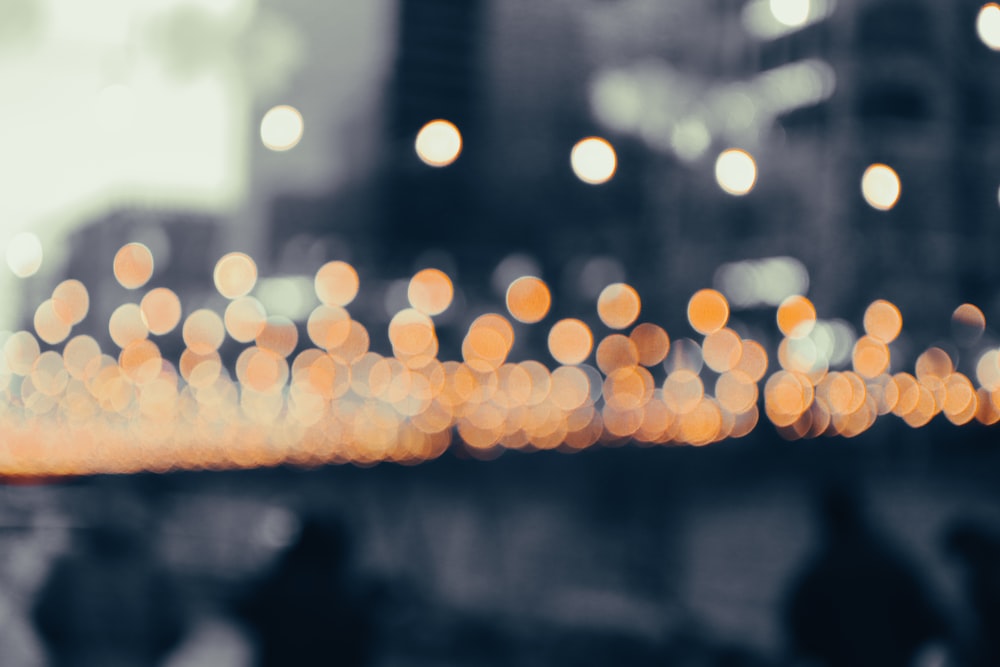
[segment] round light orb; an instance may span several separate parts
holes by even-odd
[[[861,187],[864,198],[869,205],[876,209],[886,211],[892,209],[898,201],[901,191],[901,184],[897,173],[890,167],[884,164],[875,163],[869,166],[865,171],[862,178]]]
[[[26,278],[35,274],[41,266],[43,258],[43,252],[42,245],[37,235],[30,232],[21,232],[14,236],[9,242],[6,249],[6,258],[8,266],[14,275],[20,278]]]
[[[787,27],[796,28],[804,26],[807,22],[810,16],[811,4],[810,0],[769,0],[769,8],[775,20]]]
[[[298,144],[302,137],[304,129],[303,117],[297,109],[288,105],[279,105],[268,110],[263,117],[260,127],[260,133],[263,144],[270,150],[279,152],[289,150]]]
[[[614,149],[608,141],[599,137],[589,137],[581,140],[573,147],[570,158],[573,171],[578,178],[586,183],[593,185],[603,184],[613,177],[617,168],[617,157]]]
[[[454,124],[446,120],[438,119],[429,122],[421,128],[417,135],[415,142],[415,149],[418,156],[425,164],[435,167],[444,167],[453,163],[460,155],[462,148],[462,137],[460,132]]]
[[[976,32],[982,42],[989,48],[993,50],[1000,50],[1000,5],[992,2],[984,5],[979,11],[976,22]]]
[[[757,178],[757,168],[754,158],[744,150],[732,148],[724,151],[718,156],[715,165],[715,176],[718,184],[726,193],[736,196],[742,196],[747,194],[754,188]]]

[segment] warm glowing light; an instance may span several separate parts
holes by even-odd
[[[42,302],[36,310],[33,319],[34,328],[39,338],[49,344],[58,344],[67,338],[70,332],[71,326],[59,316],[51,298]]]
[[[871,336],[865,336],[858,339],[853,350],[852,359],[855,372],[866,378],[875,378],[889,369],[890,355],[888,347],[881,341]]]
[[[710,289],[702,289],[694,294],[689,301],[687,311],[688,320],[693,329],[698,332],[706,335],[718,330],[725,326],[729,317],[729,305],[727,300],[720,292]]]
[[[964,344],[971,344],[979,340],[986,328],[986,319],[981,309],[971,303],[965,303],[956,308],[952,315],[952,327],[957,339]]]
[[[548,338],[549,351],[555,360],[564,365],[574,365],[579,364],[586,360],[590,353],[593,346],[593,337],[589,327],[581,321],[576,319],[564,319],[555,323],[550,330]]]
[[[304,127],[302,115],[296,108],[288,105],[279,105],[268,110],[263,117],[260,126],[260,134],[263,144],[272,151],[286,151],[296,146],[302,138]]]
[[[617,157],[614,149],[608,141],[599,137],[589,137],[579,141],[572,149],[570,159],[572,168],[576,176],[586,183],[594,185],[602,184],[610,180],[615,174],[617,166]]]
[[[670,339],[666,331],[658,325],[650,323],[643,323],[634,328],[629,337],[635,345],[637,350],[639,363],[647,367],[655,366],[665,359],[670,349]]]
[[[863,325],[866,333],[886,344],[891,343],[900,334],[902,327],[902,317],[898,308],[889,301],[881,300],[876,300],[869,305],[864,314]]]
[[[595,353],[598,368],[606,375],[620,368],[637,366],[639,359],[638,350],[634,342],[629,338],[621,334],[613,334],[604,338],[599,344]]]
[[[737,364],[733,370],[742,372],[754,382],[758,382],[764,377],[769,363],[767,353],[763,346],[758,342],[751,340],[743,340],[741,356]]]
[[[789,297],[782,302],[777,311],[776,317],[778,326],[783,334],[791,338],[801,338],[809,335],[816,323],[816,311],[814,306],[808,298],[796,295]]]
[[[506,302],[509,313],[518,321],[529,324],[541,321],[548,313],[551,306],[551,293],[545,282],[533,276],[522,276],[510,283],[506,293]]]
[[[136,289],[146,284],[152,276],[154,266],[154,262],[152,254],[148,247],[141,243],[128,243],[121,247],[116,254],[113,263],[113,269],[116,280],[127,289]]]
[[[425,164],[435,167],[443,167],[452,164],[460,155],[462,148],[462,137],[460,132],[454,124],[446,120],[439,119],[430,122],[423,126],[416,136],[415,147],[418,156]]]
[[[141,312],[139,305],[132,303],[125,303],[118,307],[111,315],[108,327],[111,338],[120,349],[126,347],[132,342],[146,338],[149,332]]]
[[[317,271],[314,282],[314,287],[318,298],[324,305],[345,307],[352,302],[358,293],[360,283],[358,275],[354,267],[345,262],[337,260],[326,263]]]
[[[742,340],[732,329],[722,328],[706,336],[703,346],[703,356],[705,364],[713,371],[721,373],[731,370],[737,365],[742,355]]]
[[[901,184],[897,173],[890,167],[884,164],[872,164],[864,172],[861,183],[862,193],[867,203],[874,208],[885,211],[894,207],[899,199],[901,191]]]
[[[298,332],[294,323],[289,318],[281,316],[272,316],[267,319],[264,326],[255,338],[256,345],[262,349],[268,350],[281,357],[288,357],[294,350],[298,342]]]
[[[624,283],[616,283],[607,286],[599,295],[597,306],[598,315],[603,323],[611,329],[623,329],[631,325],[639,316],[641,305],[639,296],[635,289]]]
[[[450,306],[454,295],[454,289],[451,279],[443,272],[437,269],[429,268],[420,271],[411,278],[408,287],[407,294],[410,305],[417,310],[432,316],[440,314]]]
[[[255,286],[258,274],[256,264],[252,258],[242,252],[231,252],[219,259],[214,269],[213,278],[215,286],[219,293],[228,299],[236,299],[249,293]]]
[[[778,370],[767,377],[769,358],[763,345],[728,328],[729,302],[722,293],[707,288],[690,297],[687,313],[691,326],[705,338],[672,340],[661,326],[648,322],[595,341],[588,325],[578,319],[561,319],[548,330],[548,349],[560,366],[552,369],[537,361],[509,362],[519,330],[501,313],[476,316],[461,340],[461,360],[438,360],[439,351],[456,345],[453,328],[440,344],[432,316],[448,307],[456,289],[445,273],[424,269],[402,285],[387,332],[393,356],[372,349],[369,331],[345,310],[360,290],[357,272],[346,262],[329,262],[315,275],[314,288],[321,301],[303,325],[309,340],[300,340],[301,322],[282,313],[274,299],[268,306],[245,293],[256,288],[257,266],[245,254],[233,253],[218,261],[214,278],[220,294],[229,298],[224,318],[206,307],[188,314],[179,336],[187,347],[175,358],[166,358],[150,335],[169,335],[183,319],[179,295],[161,286],[114,310],[106,325],[116,349],[104,354],[91,336],[71,337],[60,352],[39,345],[61,345],[89,312],[89,291],[77,280],[65,280],[34,310],[33,332],[1,333],[0,388],[9,398],[0,411],[5,438],[0,473],[73,474],[202,468],[392,461],[410,464],[440,456],[457,437],[470,455],[489,460],[505,449],[582,449],[598,443],[684,443],[700,445],[749,434],[764,414],[784,438],[855,437],[890,413],[916,429],[941,415],[954,425],[1000,423],[1000,351],[972,346],[987,328],[982,310],[966,302],[953,311],[954,341],[924,350],[915,361],[913,372],[892,374],[889,343],[900,335],[903,320],[894,304],[877,300],[866,309],[862,338],[843,320],[817,321],[814,305],[801,293],[784,293],[775,319],[784,336],[777,345]],[[522,269],[505,277],[508,311],[523,323],[543,320],[552,304],[548,286]],[[599,318],[611,328],[630,328],[640,313],[639,296],[621,281],[623,268],[616,277],[602,275],[595,290]],[[144,245],[128,244],[116,259],[115,277],[126,286],[150,279],[153,256]],[[227,332],[237,342],[250,344],[237,354],[229,368],[219,353]],[[976,384],[958,368],[958,349],[972,351]],[[659,389],[655,379],[661,363],[667,375]],[[175,347],[177,334],[163,341],[164,351]],[[848,361],[853,370],[833,370]]]
[[[944,379],[954,372],[954,364],[950,356],[943,349],[936,347],[931,347],[919,355],[915,364],[915,374],[918,380],[925,382],[930,378]]]
[[[145,295],[139,304],[143,319],[151,333],[157,335],[163,335],[173,330],[179,322],[181,317],[181,303],[176,293],[167,288],[160,287],[152,290]]]
[[[777,21],[782,24],[789,27],[800,27],[806,24],[810,15],[811,5],[810,0],[769,0],[769,8],[772,14]]]
[[[1000,5],[991,2],[984,5],[979,11],[976,22],[976,30],[977,34],[983,43],[992,50],[1000,50]]]
[[[226,330],[235,341],[245,343],[252,341],[264,327],[267,316],[265,308],[256,298],[249,296],[237,297],[229,303],[224,313],[224,322]]]
[[[43,252],[41,242],[35,234],[28,232],[21,232],[14,236],[8,243],[6,250],[6,259],[8,266],[14,275],[20,278],[26,278],[32,276],[40,269],[43,258]]]
[[[754,187],[757,177],[757,167],[754,159],[748,152],[736,148],[724,150],[718,157],[715,164],[715,175],[717,182],[722,189],[729,194],[739,196],[748,194]]]
[[[26,376],[30,373],[33,365],[40,354],[40,350],[37,340],[29,333],[25,331],[19,331],[10,336],[3,345],[3,352],[9,370],[17,375]]]
[[[61,282],[53,291],[52,295],[53,307],[58,317],[70,326],[80,323],[86,316],[89,310],[90,301],[88,291],[81,281],[70,279]]]
[[[223,342],[225,335],[225,329],[221,318],[213,311],[206,309],[198,309],[190,314],[185,320],[182,330],[183,339],[188,348],[196,354],[203,355],[210,354],[216,351]]]

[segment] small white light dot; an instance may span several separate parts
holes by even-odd
[[[462,149],[462,137],[457,127],[452,123],[446,120],[438,119],[425,124],[418,133],[415,142],[415,149],[418,156],[426,165],[437,167],[443,167],[452,164],[458,157]]]
[[[811,9],[811,5],[810,0],[769,0],[769,7],[772,14],[777,21],[786,26],[795,28],[805,25],[809,18]]]
[[[872,164],[865,171],[861,181],[862,194],[869,205],[879,210],[889,210],[895,206],[901,193],[901,184],[897,173],[890,167],[884,164]]]
[[[981,8],[977,17],[976,24],[976,30],[979,37],[986,46],[993,50],[1000,50],[1000,6],[996,3],[988,3]]]
[[[42,245],[39,239],[35,234],[28,232],[21,232],[13,237],[8,244],[6,250],[6,260],[11,271],[19,278],[26,278],[35,274],[41,266],[43,257]]]
[[[718,156],[715,166],[715,176],[720,187],[729,194],[737,196],[747,195],[754,187],[757,177],[757,168],[753,157],[748,153],[740,149],[727,149]]]
[[[278,105],[266,112],[261,122],[260,133],[263,144],[272,151],[286,151],[297,145],[303,136],[304,124],[301,113],[292,106],[284,105]]]
[[[579,141],[573,148],[571,152],[571,165],[574,172],[579,179],[591,185],[603,184],[612,178],[616,171],[617,165],[617,157],[614,149],[608,141],[599,137],[589,137]]]

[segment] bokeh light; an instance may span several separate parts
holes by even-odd
[[[624,283],[614,283],[606,287],[599,295],[597,305],[598,314],[602,322],[611,329],[623,329],[631,325],[638,318],[641,307],[641,302],[638,294],[635,289]]]
[[[32,276],[40,269],[43,259],[43,251],[41,242],[37,235],[30,232],[22,232],[17,234],[8,242],[5,253],[7,264],[13,274],[19,278],[26,278]]]
[[[68,325],[75,325],[83,321],[89,311],[90,303],[89,292],[83,283],[74,279],[63,280],[52,292],[53,307],[57,315]]]
[[[718,291],[711,289],[702,289],[695,293],[688,302],[687,315],[689,323],[695,331],[706,335],[718,330],[725,326],[729,317],[729,304],[725,297]]]
[[[958,306],[952,314],[952,332],[958,342],[967,345],[977,342],[981,337],[986,328],[986,319],[982,310],[973,304],[966,303]]]
[[[511,282],[506,292],[506,306],[512,317],[521,322],[530,324],[541,321],[548,313],[551,306],[551,293],[546,283],[539,278],[532,276],[522,276]]]
[[[410,305],[417,310],[431,316],[438,315],[445,311],[451,304],[454,294],[454,289],[451,279],[443,272],[437,269],[429,268],[420,271],[411,278],[408,287],[407,294]]]
[[[811,0],[769,0],[769,8],[775,20],[784,25],[790,27],[801,27],[809,20],[811,5]]]
[[[215,352],[223,342],[225,335],[225,329],[222,319],[213,311],[203,308],[193,312],[186,318],[182,330],[183,339],[188,348],[194,353],[200,355],[206,355]]]
[[[899,309],[891,302],[884,300],[876,300],[869,305],[864,314],[863,325],[867,334],[884,343],[888,344],[895,340],[901,332],[903,321]]]
[[[1000,50],[1000,5],[991,2],[982,6],[977,16],[976,23],[976,32],[982,42],[988,47],[993,50]]]
[[[597,185],[605,183],[613,177],[617,168],[617,155],[611,144],[605,139],[598,137],[587,137],[576,143],[571,151],[570,160],[574,174],[583,182],[593,185]]]
[[[670,338],[666,331],[658,325],[651,323],[642,323],[634,328],[629,336],[636,347],[639,363],[648,367],[654,366],[661,363],[667,356],[670,350]]]
[[[260,126],[260,135],[264,146],[273,151],[281,152],[286,151],[296,146],[301,140],[304,129],[304,122],[301,113],[294,107],[287,105],[279,105],[270,109],[264,114]]]
[[[336,260],[325,263],[316,273],[314,283],[316,295],[323,304],[344,307],[351,303],[357,295],[360,284],[358,275],[354,267],[346,262]]]
[[[425,164],[435,167],[443,167],[452,164],[460,155],[462,148],[462,137],[460,132],[454,124],[446,120],[440,119],[431,121],[424,125],[418,133],[415,140],[415,149],[418,156]]]
[[[717,158],[715,164],[715,175],[718,185],[726,192],[731,195],[740,196],[748,194],[755,186],[757,178],[757,168],[754,158],[744,150],[732,148],[723,151]]]
[[[791,338],[801,338],[809,335],[816,323],[816,311],[814,306],[808,298],[798,295],[787,297],[779,306],[776,315],[778,327],[783,334]]]
[[[898,201],[901,191],[901,184],[897,173],[890,167],[884,164],[875,163],[869,166],[862,175],[861,187],[864,198],[869,205],[876,209],[885,211],[893,208]]]
[[[219,293],[228,299],[235,299],[247,295],[256,285],[258,275],[257,266],[253,259],[244,253],[238,252],[231,252],[220,258],[214,267],[213,278],[215,286]]]
[[[159,287],[152,290],[143,297],[140,303],[140,309],[145,322],[151,334],[160,335],[167,334],[175,328],[181,319],[181,303],[177,294],[168,288]]]
[[[583,363],[590,354],[593,346],[593,336],[588,326],[580,320],[571,318],[561,320],[555,323],[550,330],[548,337],[548,347],[553,358],[560,363],[566,365],[573,365]]]

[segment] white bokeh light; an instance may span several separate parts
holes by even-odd
[[[988,3],[981,8],[978,14],[976,22],[976,31],[981,41],[988,47],[993,50],[1000,50],[1000,6],[996,3]]]
[[[8,242],[5,255],[8,266],[14,275],[20,278],[26,278],[35,274],[41,266],[43,257],[43,251],[41,242],[35,234],[28,232],[21,232],[16,235]]]
[[[787,27],[800,27],[805,25],[809,19],[811,8],[810,0],[769,0],[769,8],[775,20]]]
[[[863,175],[861,185],[862,193],[867,203],[874,208],[885,211],[895,207],[901,192],[901,184],[897,173],[889,166],[879,163],[868,166]]]
[[[301,113],[294,107],[287,105],[280,105],[272,108],[265,114],[261,122],[260,133],[263,144],[272,151],[286,151],[297,145],[301,140],[304,129],[304,123]]]
[[[426,165],[437,167],[443,167],[452,164],[458,157],[462,149],[462,137],[460,132],[454,124],[446,120],[439,119],[426,123],[418,133],[415,142],[415,149],[418,156]]]
[[[581,180],[589,184],[595,185],[604,183],[611,179],[615,173],[617,166],[617,157],[614,149],[608,141],[599,137],[589,137],[579,141],[573,148],[571,152],[571,166],[576,176]]]
[[[718,157],[715,164],[715,177],[720,187],[729,194],[737,196],[747,195],[754,187],[757,177],[757,168],[754,158],[744,150],[734,148],[723,151]]]

